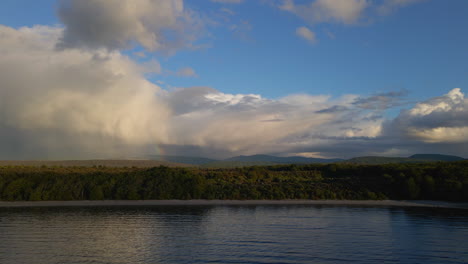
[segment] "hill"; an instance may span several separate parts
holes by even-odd
[[[393,157],[371,156],[357,157],[346,160],[340,159],[332,159],[310,158],[298,156],[282,157],[258,154],[260,155],[240,156],[232,157],[227,159],[221,160],[199,157],[177,156],[154,155],[146,157],[150,159],[138,159],[128,160],[124,159],[92,160],[31,160],[20,160],[0,161],[0,166],[20,166],[79,167],[97,167],[101,166],[108,167],[133,167],[144,168],[164,166],[171,167],[194,167],[217,168],[236,168],[254,166],[266,166],[296,164],[315,164],[338,163],[361,164],[375,165],[382,164],[409,163],[421,163],[439,161],[460,161],[465,159],[461,157],[448,155],[436,154],[416,154],[409,157]]]
[[[372,156],[368,156],[352,158],[347,160],[343,161],[344,163],[361,164],[380,164],[403,163],[418,163],[440,161],[460,161],[464,160],[464,158],[456,156],[437,154],[416,154],[409,157],[390,157]]]
[[[415,159],[425,160],[432,161],[459,161],[464,160],[464,158],[457,156],[448,155],[436,154],[416,154],[411,156],[408,158]]]
[[[202,165],[201,166],[201,167],[206,168],[238,168],[256,166],[271,166],[278,165],[278,163],[271,162],[267,161],[230,161],[220,160],[222,161],[217,161]]]
[[[392,157],[370,156],[365,156],[363,157],[357,157],[353,158],[343,161],[344,163],[359,164],[367,164],[371,165],[378,164],[385,164],[404,163],[412,163],[427,162],[426,160],[422,160],[409,158],[401,157]]]
[[[341,159],[329,159],[311,158],[296,156],[284,157],[270,156],[272,155],[257,154],[259,155],[241,156],[237,156],[220,160],[200,157],[178,156],[152,155],[147,157],[152,160],[160,161],[180,163],[212,168],[233,168],[237,167],[260,166],[278,165],[287,164],[304,164],[327,163],[331,163],[343,160]]]
[[[304,164],[325,163],[331,163],[339,161],[342,161],[342,159],[332,159],[310,158],[298,156],[280,157],[260,154],[258,155],[242,156],[238,156],[223,160],[226,163],[230,162],[235,163],[253,163],[256,165],[260,165],[283,164]]]
[[[151,155],[147,157],[149,159],[157,161],[188,164],[195,165],[201,165],[210,163],[219,161],[215,159],[213,159],[201,157],[178,156],[155,155]]]

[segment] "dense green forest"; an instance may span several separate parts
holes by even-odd
[[[462,201],[468,201],[468,161],[441,162],[409,164],[364,165],[348,164],[337,164],[285,165],[211,169],[207,168],[170,168],[166,167],[142,168],[80,167],[46,167],[6,166],[0,167],[0,200],[8,201],[75,200],[129,199],[133,200],[144,199],[416,199]]]

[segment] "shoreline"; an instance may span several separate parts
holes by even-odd
[[[376,207],[414,207],[435,208],[468,209],[466,204],[462,204],[433,201],[410,201],[388,200],[80,200],[78,201],[0,201],[0,208],[36,207],[80,207],[121,206],[218,206],[233,205],[237,206],[248,205],[306,205],[329,206],[353,206]]]

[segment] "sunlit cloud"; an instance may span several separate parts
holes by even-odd
[[[16,28],[0,26],[0,151],[0,157],[23,158],[58,157],[62,158],[89,157],[142,156],[163,150],[174,155],[198,155],[221,157],[243,154],[271,153],[280,155],[297,154],[314,157],[347,157],[355,155],[386,154],[396,155],[418,150],[442,151],[449,149],[452,154],[463,154],[468,146],[468,102],[461,89],[456,88],[443,95],[410,105],[406,102],[407,91],[392,91],[368,95],[358,94],[345,94],[337,97],[327,94],[292,94],[276,98],[254,93],[224,93],[221,87],[172,87],[156,78],[169,72],[172,77],[198,77],[197,72],[191,66],[168,72],[153,56],[153,52],[176,50],[189,47],[196,37],[185,30],[200,26],[191,11],[185,8],[182,1],[141,0],[137,2],[119,1],[113,2],[98,0],[76,1],[59,1],[58,12],[63,26],[40,26]],[[282,8],[310,19],[310,23],[334,23],[351,24],[359,22],[371,2],[356,0],[344,1],[319,0],[300,8],[294,1],[284,1]],[[299,27],[296,34],[312,43],[316,41],[315,34],[307,27]],[[386,117],[387,110],[407,106],[395,119]],[[397,1],[391,4],[384,1],[390,11],[414,2]],[[142,48],[128,51],[135,45]],[[164,90],[158,84],[170,87]]]
[[[432,143],[455,142],[464,143],[468,143],[468,100],[459,88],[455,88],[445,95],[430,99],[426,101],[418,103],[412,108],[402,112],[396,119],[392,121],[390,130],[394,133],[398,133],[413,140],[417,140]]]

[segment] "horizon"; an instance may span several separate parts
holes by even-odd
[[[176,156],[224,159],[244,155],[297,156],[328,159],[370,156],[393,157],[408,157],[414,154],[438,154],[468,157],[468,100],[465,96],[468,85],[468,18],[463,12],[468,9],[468,1],[404,0],[280,0],[265,1],[225,0],[133,0],[50,0],[44,1],[4,0],[0,5],[0,160],[35,160],[111,159],[118,157]]]
[[[109,161],[113,160],[132,161],[165,161],[173,163],[175,162],[163,159],[168,157],[173,158],[187,158],[204,159],[216,161],[226,161],[234,158],[247,157],[263,156],[275,158],[297,158],[314,159],[327,161],[328,160],[338,160],[345,161],[358,158],[368,158],[372,157],[381,158],[412,158],[416,155],[430,155],[456,157],[461,158],[466,160],[467,158],[463,156],[450,155],[441,153],[416,153],[408,156],[358,156],[347,158],[335,157],[325,158],[321,158],[296,155],[297,156],[278,156],[267,154],[260,154],[244,155],[232,156],[225,158],[212,158],[200,156],[194,156],[172,155],[150,155],[146,157],[119,157],[87,159],[86,158],[80,159],[34,159],[32,160],[20,159],[0,160],[1,161],[67,161]],[[177,161],[176,163],[185,163],[183,162]]]

